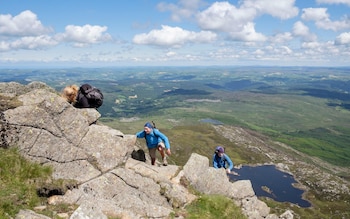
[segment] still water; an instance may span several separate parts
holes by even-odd
[[[279,202],[288,202],[296,204],[302,207],[309,207],[312,205],[307,201],[302,198],[303,190],[296,188],[291,185],[294,183],[298,183],[294,179],[292,175],[278,170],[274,165],[265,165],[263,166],[244,166],[240,169],[234,169],[232,170],[239,174],[238,177],[232,174],[228,174],[231,181],[244,180],[250,180],[252,184],[254,190],[257,196],[260,197],[262,196],[267,197]]]

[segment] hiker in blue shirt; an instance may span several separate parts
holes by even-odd
[[[156,151],[157,149],[160,153],[161,157],[162,157],[163,165],[166,166],[168,165],[166,155],[170,156],[171,154],[170,148],[170,144],[168,139],[167,136],[162,133],[157,129],[153,127],[152,123],[147,122],[144,126],[144,130],[140,131],[141,132],[136,133],[136,137],[139,138],[145,138],[151,159],[151,164],[155,166],[156,155]]]
[[[233,168],[233,163],[229,157],[229,156],[224,153],[224,148],[221,146],[217,146],[215,150],[215,152],[213,156],[213,167],[216,168],[225,168],[227,173],[231,173],[231,171]]]

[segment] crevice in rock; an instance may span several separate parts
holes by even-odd
[[[111,172],[112,174],[119,178],[127,185],[133,188],[138,190],[139,188],[140,187],[136,186],[130,184],[126,182],[128,181],[125,181],[123,177],[120,176],[115,173]]]

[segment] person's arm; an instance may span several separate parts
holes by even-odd
[[[139,138],[144,138],[145,136],[145,131],[142,130],[142,131],[136,133],[136,137]]]
[[[153,129],[154,134],[160,138],[161,138],[162,142],[163,141],[165,145],[166,153],[169,155],[171,155],[170,144],[169,140],[168,140],[167,136],[162,133],[157,129]]]
[[[217,169],[218,167],[217,160],[215,159],[216,157],[215,153],[213,156],[213,167]]]
[[[224,154],[226,160],[229,166],[227,169],[230,171],[233,169],[233,163],[231,159],[230,159],[228,155]]]
[[[154,129],[153,131],[155,134],[157,136],[164,142],[165,146],[166,149],[170,149],[170,143],[167,137],[167,136],[162,133],[157,129]]]

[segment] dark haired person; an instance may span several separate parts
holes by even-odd
[[[136,137],[139,138],[145,138],[151,159],[151,164],[155,166],[156,154],[157,149],[159,151],[162,158],[163,165],[166,166],[168,165],[166,155],[170,156],[171,155],[170,144],[168,139],[167,136],[162,133],[157,129],[153,127],[151,123],[147,122],[144,126],[144,130],[140,131],[141,132],[136,133]]]
[[[224,149],[222,146],[218,146],[215,148],[215,152],[213,156],[213,167],[216,168],[225,168],[227,173],[231,173],[231,171],[233,168],[233,163],[227,154],[224,153]]]

